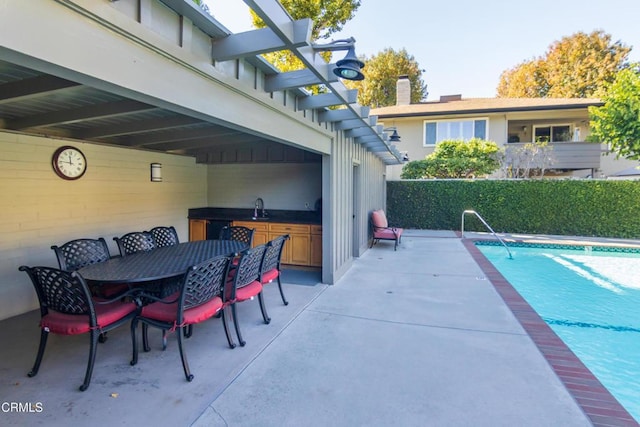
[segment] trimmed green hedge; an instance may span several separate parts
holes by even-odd
[[[388,181],[387,186],[387,214],[390,224],[404,228],[454,230],[460,230],[462,212],[467,209],[476,210],[496,232],[567,235],[640,239],[640,181],[542,179],[538,180],[418,180]],[[485,227],[472,215],[465,215],[465,231],[487,231]]]

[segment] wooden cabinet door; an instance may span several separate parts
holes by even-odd
[[[289,243],[291,250],[291,263],[297,265],[301,265],[308,266],[310,263],[310,234],[292,234],[288,243]]]
[[[310,240],[309,236],[310,230],[310,226],[306,224],[273,223],[269,223],[269,239],[271,240],[279,236],[288,234],[291,238],[285,243],[281,260],[283,264],[309,265],[309,256],[310,250],[309,246]]]
[[[253,238],[253,246],[251,247],[255,247],[266,243],[269,241],[268,237],[268,233],[265,231],[260,231],[256,230],[254,233]]]
[[[207,229],[207,225],[208,221],[203,219],[190,219],[189,222],[189,240],[192,241],[206,240]]]
[[[310,245],[310,265],[318,267],[322,266],[322,234],[311,234],[310,236],[311,240]]]

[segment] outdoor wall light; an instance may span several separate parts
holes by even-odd
[[[162,182],[162,164],[160,163],[151,163],[150,166],[150,178],[151,182]]]
[[[389,127],[391,128],[387,128],[383,129],[383,131],[390,132],[392,132],[390,136],[389,137],[389,141],[392,142],[400,142],[401,138],[398,133],[396,128],[394,127]]]
[[[337,40],[327,44],[318,44],[312,45],[313,49],[319,51],[327,51],[348,50],[346,56],[342,59],[336,62],[336,66],[333,70],[333,73],[339,77],[344,79],[358,81],[364,79],[364,75],[360,70],[366,65],[358,59],[355,53],[355,39],[352,37],[348,39]]]
[[[334,74],[342,78],[349,80],[359,81],[364,79],[364,75],[360,70],[366,65],[356,57],[354,48],[352,45],[349,49],[345,58],[336,62],[336,68],[333,69]]]

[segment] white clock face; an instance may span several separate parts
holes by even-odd
[[[58,149],[53,156],[53,167],[55,172],[62,178],[71,180],[80,178],[85,173],[87,166],[86,159],[82,152],[73,147],[67,146]]]

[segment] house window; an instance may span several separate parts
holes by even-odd
[[[533,134],[535,142],[566,142],[571,141],[572,135],[570,125],[554,125],[552,126],[534,126],[534,134]]]
[[[484,118],[480,119],[453,120],[431,121],[424,121],[424,146],[434,145],[444,140],[462,140],[467,141],[473,138],[487,139],[487,119]]]

